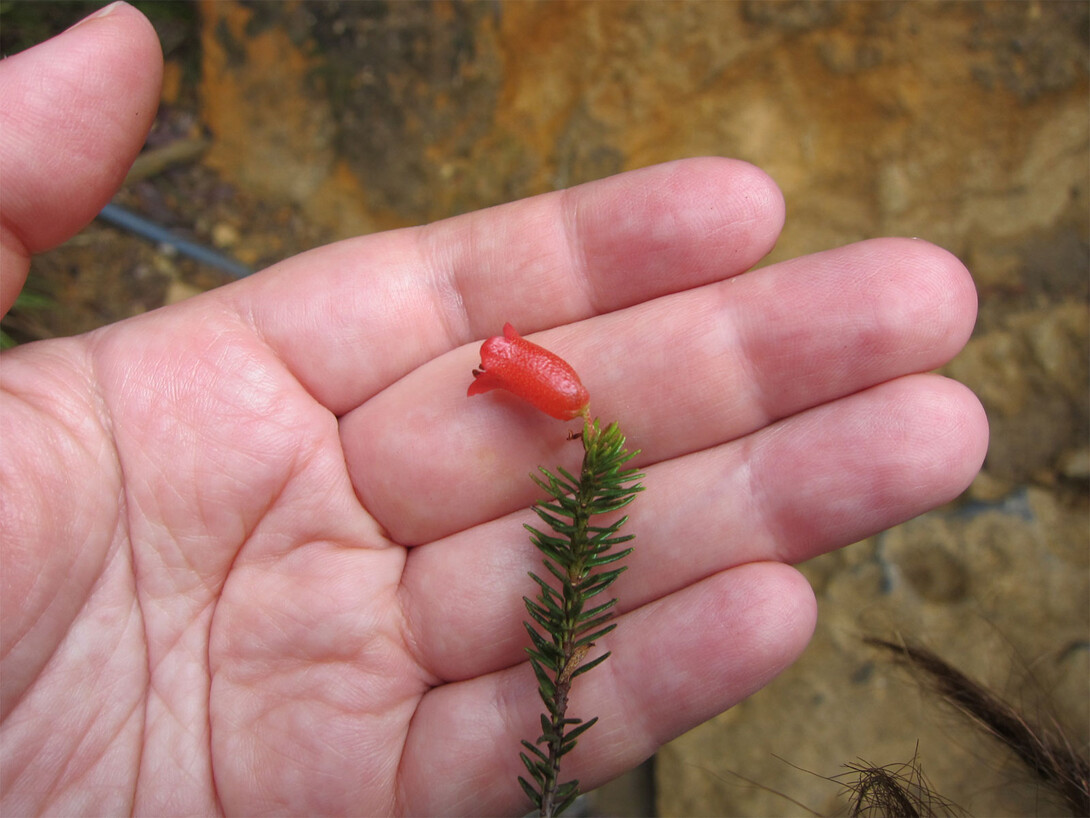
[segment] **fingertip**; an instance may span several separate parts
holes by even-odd
[[[729,201],[731,211],[764,222],[771,222],[782,228],[785,212],[785,204],[782,192],[773,178],[761,168],[744,160],[720,156],[703,156],[676,160],[642,169],[631,173],[661,173],[665,176],[664,187],[671,188],[678,194],[718,201],[738,193],[742,194],[738,199]]]
[[[119,12],[123,12],[123,7],[133,8],[123,0],[114,0],[116,1],[100,8],[88,15],[69,27],[66,31],[71,31],[82,25],[105,18]]]
[[[846,251],[851,260],[842,262],[853,268],[856,281],[861,284],[860,291],[873,300],[872,312],[881,318],[880,326],[886,342],[906,343],[907,338],[919,355],[916,371],[929,371],[944,365],[959,352],[971,336],[977,315],[977,293],[972,277],[964,264],[951,252],[924,240],[908,238],[877,238],[829,252],[841,259]]]
[[[817,622],[817,603],[815,594],[808,580],[793,566],[778,562],[750,563],[735,570],[743,572],[747,582],[741,586],[754,601],[754,611],[749,619],[759,628],[759,638],[754,638],[752,648],[755,652],[753,665],[759,672],[750,681],[750,689],[747,695],[761,688],[797,660],[811,641]]]
[[[144,14],[121,1],[99,10],[59,35],[0,62],[0,97],[5,108],[5,127],[0,140],[0,170],[5,182],[2,220],[23,247],[9,241],[8,250],[38,252],[60,243],[89,222],[116,190],[143,143],[157,110],[162,72],[162,57],[157,35]]]
[[[937,309],[945,310],[951,319],[951,326],[960,330],[958,349],[968,340],[976,320],[978,305],[978,296],[974,280],[966,265],[952,252],[928,241],[913,238],[895,240],[916,256],[916,267],[929,277]]]
[[[707,156],[678,160],[644,169],[648,173],[661,173],[664,178],[660,186],[685,208],[679,212],[694,212],[694,223],[707,228],[710,233],[735,225],[746,227],[747,250],[754,263],[771,249],[783,228],[786,210],[783,195],[773,178],[760,168],[743,160],[717,156]],[[679,210],[678,205],[673,203],[673,210]]]
[[[947,378],[937,378],[934,394],[937,405],[935,410],[938,417],[945,419],[945,440],[949,441],[949,472],[945,497],[940,500],[946,502],[955,498],[967,489],[976,477],[982,467],[988,451],[990,439],[990,429],[986,412],[979,398],[969,387],[955,380]]]
[[[4,225],[0,224],[0,316],[6,315],[13,305],[26,280],[29,269],[29,256],[19,240]]]
[[[775,180],[764,169],[743,160],[723,157],[703,157],[679,161],[691,163],[693,173],[707,179],[710,186],[721,196],[738,189],[744,194],[736,200],[728,200],[734,202],[734,216],[738,221],[748,220],[764,228],[766,235],[767,253],[778,238],[786,219],[786,204],[783,194]]]
[[[582,273],[591,286],[598,311],[607,311],[679,289],[686,289],[737,275],[751,268],[773,248],[783,226],[785,208],[782,194],[770,176],[746,161],[717,157],[698,157],[637,169],[566,191],[565,200],[583,267]],[[641,289],[632,285],[643,281]]]
[[[117,39],[127,47],[139,51],[150,52],[161,56],[161,49],[156,31],[148,18],[139,10],[124,0],[117,0],[112,3],[99,9],[83,18],[61,33],[60,38],[82,28],[82,33],[91,30],[93,26]]]
[[[988,421],[980,401],[970,389],[957,381],[936,374],[923,374],[903,378],[876,388],[875,394],[881,395],[886,407],[887,450],[880,456],[872,456],[872,463],[883,463],[868,476],[874,488],[884,487],[885,508],[899,510],[882,527],[887,527],[953,500],[967,488],[979,472],[988,448]],[[874,409],[871,413],[881,417],[881,409]]]
[[[653,671],[637,665],[647,662],[648,653],[622,644],[615,649],[617,679],[624,679],[626,708],[637,708],[622,714],[633,723],[642,725],[635,743],[651,750],[750,697],[795,662],[804,651],[815,631],[818,605],[811,586],[797,569],[779,562],[752,562],[721,571],[635,613],[631,623],[643,629],[640,635],[656,651]],[[621,629],[630,625],[622,620]]]

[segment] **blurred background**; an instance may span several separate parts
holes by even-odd
[[[958,502],[802,567],[819,594],[820,627],[804,658],[756,696],[663,748],[648,765],[588,798],[582,809],[596,815],[762,815],[847,814],[840,775],[848,764],[896,765],[916,759],[936,792],[975,815],[1056,815],[1071,811],[1009,751],[973,727],[860,636],[918,640],[1085,753],[1090,739],[1090,332],[1090,46],[1088,2],[831,2],[827,0],[720,2],[217,2],[138,3],[159,31],[167,61],[161,109],[144,153],[115,202],[176,234],[255,269],[334,239],[434,220],[666,160],[705,154],[733,155],[765,168],[785,192],[788,220],[772,262],[883,234],[921,236],[958,254],[976,276],[981,316],[967,350],[944,371],[975,389],[989,412],[993,442],[982,474]],[[228,283],[232,275],[97,220],[69,243],[34,260],[27,298],[2,325],[15,342],[80,332]],[[8,1],[0,4],[0,51],[8,56],[60,31],[102,3]]]

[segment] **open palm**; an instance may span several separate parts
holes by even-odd
[[[523,811],[517,742],[536,736],[540,703],[524,654],[522,597],[539,562],[521,527],[537,494],[526,475],[539,464],[575,466],[582,450],[565,439],[567,428],[502,394],[465,398],[479,340],[509,322],[572,361],[590,390],[593,414],[621,421],[648,477],[628,528],[638,547],[618,584],[620,626],[601,645],[615,656],[577,684],[571,712],[602,719],[571,756],[564,773],[593,787],[647,757],[657,746],[758,689],[799,655],[813,627],[814,598],[790,564],[865,536],[957,495],[978,469],[986,443],[986,423],[974,397],[957,384],[923,373],[947,361],[966,340],[976,312],[973,285],[957,260],[922,241],[876,240],[742,274],[772,247],[782,220],[782,200],[769,178],[743,163],[708,158],[660,166],[424,227],[361,238],[312,251],[227,288],[81,337],[29,345],[2,358],[2,812],[193,814],[503,814]],[[3,304],[19,289],[28,256],[78,229],[110,195],[154,112],[158,58],[151,30],[136,12],[124,6],[0,65],[0,94],[5,95]]]

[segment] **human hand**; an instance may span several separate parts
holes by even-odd
[[[536,735],[540,702],[523,652],[522,601],[539,558],[521,528],[535,495],[525,475],[539,464],[578,463],[579,447],[564,441],[565,426],[499,395],[465,399],[479,341],[508,321],[570,360],[589,387],[596,414],[621,420],[647,479],[627,529],[638,537],[618,584],[620,626],[602,644],[614,657],[575,687],[571,712],[602,719],[566,760],[565,774],[591,788],[646,758],[661,744],[751,694],[798,657],[813,628],[815,600],[791,564],[864,537],[956,496],[977,472],[986,446],[986,421],[974,396],[958,384],[925,373],[957,353],[974,324],[975,293],[965,269],[946,252],[919,241],[873,240],[742,274],[770,249],[782,224],[782,200],[769,178],[744,163],[706,158],[659,166],[423,227],[354,239],[301,255],[226,288],[80,337],[36,343],[3,354],[0,479],[3,524],[0,695],[3,813],[516,814],[523,810],[518,741]],[[3,293],[5,309],[25,274],[25,258],[80,228],[112,194],[149,124],[159,86],[155,36],[138,12],[122,6],[0,66],[4,110]]]

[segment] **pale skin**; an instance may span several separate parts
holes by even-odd
[[[520,527],[537,492],[526,476],[537,464],[575,466],[581,448],[565,439],[570,428],[501,393],[465,397],[480,341],[505,323],[572,362],[590,391],[593,415],[620,420],[648,477],[626,530],[639,538],[620,582],[618,629],[598,646],[614,657],[576,684],[571,713],[602,718],[566,760],[565,773],[592,788],[648,757],[658,746],[756,691],[800,655],[815,625],[813,592],[791,564],[843,546],[956,497],[976,474],[986,449],[987,423],[975,396],[959,384],[928,373],[954,356],[971,333],[976,305],[972,280],[955,257],[922,241],[881,238],[745,273],[773,245],[783,221],[783,200],[769,177],[741,161],[698,159],[658,166],[422,227],[354,239],[288,259],[250,279],[80,337],[36,343],[3,354],[0,372],[2,568],[0,698],[3,814],[522,814],[518,740],[536,736],[540,704],[524,652],[521,599],[539,562]],[[122,5],[0,65],[3,309],[9,308],[35,254],[77,232],[112,194],[142,142],[157,105],[161,60],[154,32],[137,11]]]

